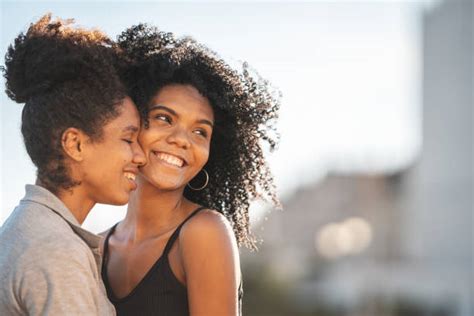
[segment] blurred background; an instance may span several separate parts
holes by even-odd
[[[148,22],[179,35],[190,35],[209,46],[234,65],[245,60],[283,92],[279,127],[282,137],[279,150],[268,155],[284,209],[274,210],[263,202],[252,205],[253,232],[261,242],[257,252],[241,250],[244,281],[244,315],[267,316],[331,315],[350,316],[441,315],[465,316],[474,315],[473,232],[473,130],[473,0],[397,1],[393,0],[288,2],[116,1],[36,1],[3,1],[1,5],[1,26],[0,51],[2,58],[13,39],[46,12],[65,18],[75,18],[79,25],[99,28],[114,38],[127,27],[140,22]],[[0,225],[7,218],[24,194],[24,184],[35,182],[35,169],[24,150],[20,130],[21,107],[1,92],[0,165],[1,192]],[[99,233],[123,218],[126,208],[97,205],[82,226]]]

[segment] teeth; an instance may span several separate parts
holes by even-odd
[[[183,166],[184,162],[183,160],[175,156],[163,153],[156,153],[156,156],[160,159],[168,163],[176,166],[181,167]]]
[[[136,177],[135,174],[129,172],[125,172],[124,174],[126,178],[130,179],[130,180],[134,181]]]

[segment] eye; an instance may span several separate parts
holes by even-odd
[[[126,139],[122,139],[123,141],[129,144],[132,144],[134,142],[132,140]]]
[[[201,136],[205,138],[207,138],[208,134],[206,130],[202,129],[198,129],[194,131],[194,133]]]
[[[172,120],[170,116],[165,114],[158,114],[154,116],[154,119],[157,120],[163,121],[169,124],[171,124]]]

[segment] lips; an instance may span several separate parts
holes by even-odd
[[[137,184],[135,180],[136,179],[137,171],[133,170],[125,170],[123,174],[124,174],[124,177],[128,179],[128,181],[131,185],[132,186],[132,190],[134,190],[137,188]]]
[[[136,175],[130,172],[125,172],[124,175],[127,179],[134,181],[135,181]]]
[[[179,156],[173,154],[162,152],[153,151],[152,153],[161,161],[169,165],[180,168],[184,167],[187,163],[185,159]]]

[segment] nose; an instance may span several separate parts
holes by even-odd
[[[191,144],[186,131],[184,128],[176,127],[173,132],[168,135],[167,140],[169,143],[174,144],[184,149],[188,149],[189,148]]]
[[[146,158],[144,153],[141,147],[138,143],[139,142],[134,142],[132,145],[132,151],[133,155],[132,162],[138,166],[142,166],[146,164]]]

